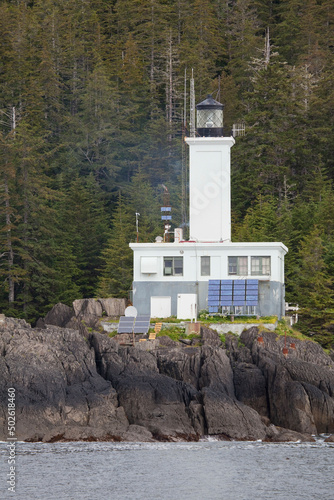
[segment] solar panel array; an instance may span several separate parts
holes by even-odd
[[[231,306],[254,306],[258,305],[258,280],[249,279],[251,280],[209,280],[208,295],[208,305],[209,313],[214,313],[218,312],[220,306],[226,307]]]
[[[144,334],[148,332],[150,325],[150,316],[146,316],[128,317],[124,316],[120,318],[118,328],[118,333],[127,333]]]

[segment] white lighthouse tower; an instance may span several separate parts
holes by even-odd
[[[190,205],[189,210],[190,240],[205,242],[231,242],[231,220],[230,151],[235,142],[233,137],[223,137],[223,105],[216,101],[209,95],[204,101],[197,105],[197,127],[198,137],[185,138],[190,150],[189,179],[189,189]]]
[[[254,315],[265,316],[276,315],[280,318],[284,313],[284,259],[287,249],[282,242],[231,242],[231,148],[235,144],[234,137],[223,135],[223,105],[216,101],[209,95],[204,101],[197,105],[197,133],[186,139],[190,151],[189,172],[189,240],[182,239],[182,229],[176,227],[174,241],[170,242],[157,237],[155,242],[147,243],[130,243],[134,256],[133,293],[133,303],[140,314],[148,314],[152,317],[167,317],[175,314],[180,319],[195,318],[201,309],[213,314]]]

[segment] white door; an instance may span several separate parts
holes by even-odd
[[[177,319],[189,319],[192,321],[196,321],[197,317],[197,294],[178,294],[177,299]]]
[[[171,316],[171,297],[169,296],[152,296],[151,299],[151,317],[154,318],[166,318]]]

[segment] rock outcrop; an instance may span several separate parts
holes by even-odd
[[[223,439],[281,441],[311,439],[311,434],[334,432],[334,363],[316,343],[288,339],[289,353],[286,357],[282,354],[283,339],[270,332],[262,332],[263,342],[258,342],[258,328],[253,328],[243,333],[240,339],[228,335],[224,346],[217,334],[207,329],[202,329],[202,345],[188,345],[165,338],[152,342],[152,350],[123,346],[106,335],[96,332],[83,334],[72,329],[44,324],[44,328],[31,328],[25,321],[6,318],[0,327],[0,439],[6,439],[7,415],[7,393],[9,386],[16,389],[16,435],[18,439],[52,441],[66,439],[145,441],[162,440],[196,440],[205,435],[219,436]],[[57,316],[57,307],[48,320],[57,321],[71,312],[57,305],[62,314]]]
[[[287,338],[287,344],[289,352],[287,356],[283,356],[284,339],[271,332],[262,333],[263,343],[258,343],[258,328],[253,328],[241,334],[241,340],[249,350],[253,365],[259,369],[265,380],[265,387],[261,382],[253,384],[254,389],[259,391],[260,398],[255,407],[260,414],[268,416],[273,424],[299,432],[311,434],[334,432],[334,363],[318,344],[310,341],[303,341]],[[238,362],[238,356],[234,355],[234,370],[236,374],[244,364]],[[245,395],[245,382],[240,387],[239,397],[244,401]],[[266,400],[267,411],[264,410]]]
[[[111,298],[101,299],[88,298],[86,299],[79,299],[74,301],[72,307],[66,305],[61,303],[56,304],[47,314],[44,318],[40,318],[35,325],[39,328],[44,328],[48,325],[56,326],[78,330],[81,334],[86,335],[88,331],[87,328],[99,329],[100,321],[101,317],[118,317],[123,315],[126,307],[126,299]]]

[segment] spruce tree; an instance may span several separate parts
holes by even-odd
[[[297,325],[306,333],[312,336],[323,345],[327,347],[333,344],[334,338],[329,329],[333,328],[334,320],[334,310],[333,277],[329,275],[324,256],[324,246],[319,229],[315,227],[310,234],[307,235],[301,243],[300,250],[301,266],[300,264],[299,275],[296,279],[298,284],[298,301],[300,308],[300,319]]]
[[[121,297],[128,298],[132,280],[132,271],[133,267],[132,263],[133,257],[131,249],[129,247],[129,241],[134,239],[135,235],[134,228],[135,226],[133,222],[135,214],[128,213],[124,205],[122,195],[119,193],[117,205],[112,218],[112,224],[111,235],[101,255],[102,265],[96,291],[97,297]]]

